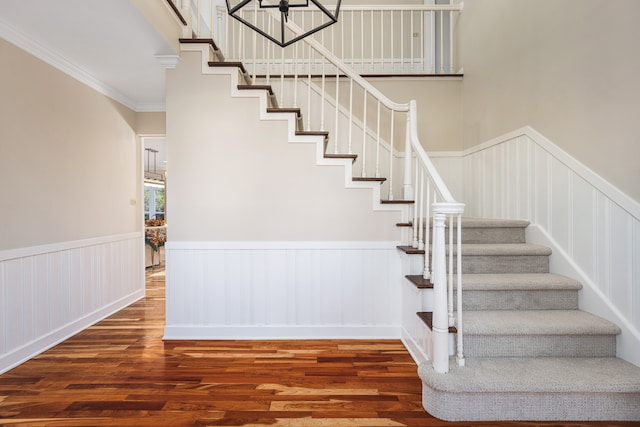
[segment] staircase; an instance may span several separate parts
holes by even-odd
[[[549,248],[525,244],[526,221],[492,220],[464,218],[462,232],[463,333],[466,366],[460,368],[453,362],[449,374],[437,374],[429,363],[423,363],[418,370],[423,383],[423,406],[433,416],[450,421],[471,420],[640,420],[640,368],[616,358],[616,337],[621,330],[609,321],[579,310],[577,297],[582,285],[569,278],[549,273]],[[411,282],[428,290],[429,284],[417,276],[408,276]],[[429,313],[418,313],[421,319],[429,320]]]

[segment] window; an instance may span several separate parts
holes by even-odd
[[[144,214],[145,220],[150,219],[165,219],[165,192],[164,188],[153,185],[145,185],[144,190]]]

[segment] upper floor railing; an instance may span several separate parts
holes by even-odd
[[[311,36],[353,69],[361,74],[457,74],[459,70],[455,63],[456,55],[454,50],[457,18],[463,7],[462,3],[446,5],[439,4],[427,5],[342,5],[337,23]],[[179,10],[191,17],[192,26],[189,31],[197,37],[215,39],[227,57],[240,57],[256,61],[244,65],[257,67],[257,74],[266,74],[267,59],[277,46],[260,37],[256,39],[243,24],[229,17],[225,6],[222,2],[209,0],[168,0]],[[290,18],[304,30],[321,20],[321,12],[316,9],[297,8],[289,10]],[[269,20],[266,9],[244,7],[238,13],[245,19],[259,23],[266,29]],[[246,54],[255,50],[255,58],[250,58]]]
[[[254,83],[263,83],[271,86],[278,106],[299,108],[304,118],[304,131],[328,131],[330,136],[327,157],[354,158],[354,181],[381,181],[381,193],[389,200],[414,200],[411,216],[412,230],[408,245],[425,251],[423,275],[434,284],[433,332],[431,360],[437,372],[447,372],[449,368],[449,326],[457,326],[457,357],[459,364],[464,365],[462,334],[461,275],[453,273],[461,271],[461,216],[465,206],[455,200],[429,158],[418,136],[416,102],[395,103],[366,80],[351,65],[372,71],[387,69],[407,70],[430,69],[448,70],[454,63],[442,64],[442,58],[453,58],[453,53],[442,54],[440,63],[432,55],[412,56],[416,52],[424,52],[427,43],[413,40],[416,28],[424,29],[427,21],[438,23],[435,13],[452,15],[459,12],[461,6],[457,5],[448,10],[440,6],[404,6],[348,8],[340,13],[341,24],[332,30],[327,29],[284,48],[264,40],[253,31],[229,19],[209,0],[197,0],[194,4],[183,1],[180,5],[183,16],[191,17],[194,26],[186,28],[187,34],[199,34],[199,38],[213,38],[222,49],[226,60],[243,62],[249,71],[246,78]],[[254,13],[253,19],[265,26],[280,26],[280,15],[269,9],[259,11],[256,7],[246,13]],[[286,25],[286,30],[294,36],[302,34],[306,29],[294,23],[293,16]],[[370,39],[380,37],[380,49],[376,55],[376,45]],[[312,24],[310,16],[298,21]],[[359,26],[350,27],[351,22],[359,21]],[[366,27],[371,33],[366,37],[363,32]],[[448,226],[448,245],[444,237]],[[211,16],[207,23],[202,17]]]

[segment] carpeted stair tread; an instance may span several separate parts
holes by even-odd
[[[447,375],[437,374],[429,364],[422,364],[419,369],[419,375],[432,389],[458,393],[491,392],[514,393],[518,392],[531,393],[583,392],[606,393],[637,393],[640,398],[640,368],[630,363],[614,357],[594,358],[570,358],[517,357],[513,358],[467,358],[465,367],[458,367],[453,359],[450,364],[450,371]]]
[[[583,288],[579,281],[560,275],[549,273],[521,273],[523,274],[512,273],[494,274],[486,273],[484,274],[463,274],[462,279],[463,289],[466,291],[485,291],[494,290],[498,291],[521,290],[579,290]],[[454,274],[454,284],[457,279]]]
[[[463,311],[463,330],[465,335],[524,335],[528,336],[541,335],[617,335],[622,332],[618,326],[597,316],[578,310],[501,310],[497,311]]]

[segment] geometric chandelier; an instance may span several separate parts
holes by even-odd
[[[227,8],[229,15],[281,47],[285,47],[337,22],[338,18],[341,0],[337,0],[334,12],[332,12],[322,5],[319,0],[226,0]],[[306,8],[311,11],[318,10],[321,14],[315,14],[314,23],[308,17],[305,23],[304,18],[297,17],[295,24],[303,29],[303,33],[298,35],[287,29],[286,25],[293,15],[289,13],[291,8]],[[262,11],[258,17],[258,9],[276,9],[280,12],[279,22],[273,22],[270,17],[265,20],[263,16],[266,11]],[[318,16],[320,22],[316,23]]]

